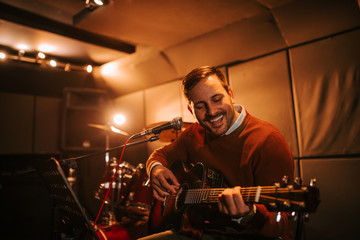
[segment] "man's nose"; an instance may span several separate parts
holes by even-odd
[[[207,109],[207,114],[211,116],[215,116],[216,114],[216,107],[212,104],[208,104]]]

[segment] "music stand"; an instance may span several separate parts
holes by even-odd
[[[90,239],[100,240],[99,238],[85,213],[78,199],[71,188],[59,163],[55,158],[52,158],[48,161],[37,164],[36,168],[43,179],[49,191],[52,200],[54,205],[53,215],[54,213],[54,232],[61,240],[63,235],[71,235],[66,237],[66,239]]]

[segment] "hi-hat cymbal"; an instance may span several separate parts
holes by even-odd
[[[113,126],[106,125],[96,124],[89,123],[88,126],[91,127],[99,129],[105,131],[113,133],[115,133],[127,136],[130,135],[126,132],[122,131],[117,128]]]
[[[164,130],[159,134],[159,141],[164,142],[171,142],[173,141],[193,123],[187,122],[183,122],[183,124],[181,130],[170,129]],[[152,124],[146,127],[148,129],[164,124],[168,123],[166,122],[160,122],[158,123]]]

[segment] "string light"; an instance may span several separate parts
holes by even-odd
[[[73,63],[69,63],[58,61],[55,56],[50,56],[51,58],[54,57],[53,59],[48,59],[47,61],[48,56],[42,51],[29,51],[27,45],[18,45],[19,49],[14,49],[4,46],[0,46],[0,55],[1,65],[5,61],[10,60],[14,61],[21,62],[36,64],[40,64],[44,66],[48,65],[49,66],[54,67],[61,68],[65,71],[69,72],[70,71],[86,71],[89,73],[93,73],[93,66],[89,64],[84,66],[84,65],[77,64]]]
[[[68,63],[66,63],[64,69],[65,71],[69,72],[71,69],[70,64]]]
[[[41,59],[45,59],[46,56],[45,55],[43,52],[39,52],[37,55],[37,57]]]
[[[86,70],[88,73],[91,73],[93,69],[94,68],[90,65],[87,65]]]
[[[52,67],[56,67],[57,63],[55,60],[50,60],[50,62],[49,62]]]

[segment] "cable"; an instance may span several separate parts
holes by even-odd
[[[103,207],[111,190],[112,190],[112,185],[117,175],[117,174],[120,164],[122,161],[123,156],[126,146],[128,143],[130,139],[131,138],[128,138],[124,145],[119,161],[115,172],[111,182],[109,186],[109,188],[105,196],[103,201],[96,218],[94,223],[93,226],[94,227],[95,227],[98,219],[101,213]]]

